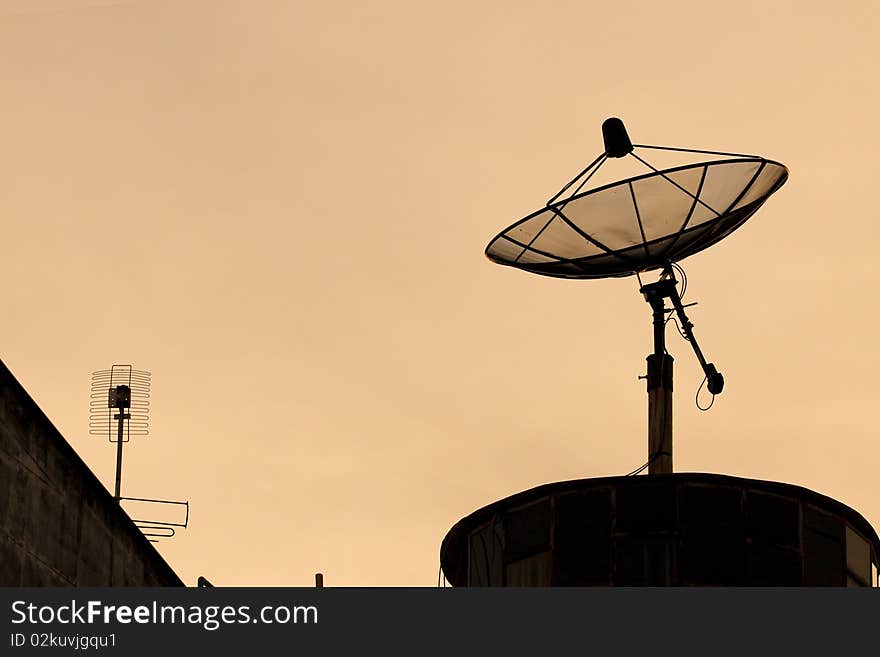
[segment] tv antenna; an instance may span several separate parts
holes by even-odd
[[[648,462],[631,475],[647,468],[650,475],[673,472],[672,428],[673,357],[666,352],[665,327],[674,312],[682,334],[691,345],[705,375],[704,382],[713,397],[723,391],[724,379],[713,363],[707,361],[697,343],[690,321],[678,290],[675,274],[679,261],[718,242],[745,223],[788,178],[786,166],[760,156],[724,152],[633,144],[620,118],[608,118],[602,126],[605,150],[541,208],[499,233],[486,247],[486,256],[494,262],[540,275],[571,279],[595,279],[637,275],[641,292],[653,313],[653,351],[647,358],[647,380],[648,400]],[[597,187],[587,185],[607,160],[631,157],[647,169],[647,173]],[[643,150],[663,151],[716,156],[721,158],[661,170],[646,159]],[[641,274],[659,269],[661,273],[658,281],[641,285]]]
[[[121,496],[123,446],[134,436],[148,436],[151,374],[145,371],[134,370],[131,365],[114,365],[109,369],[92,373],[90,409],[90,435],[107,435],[109,443],[116,443],[116,460],[114,498],[121,504],[125,502],[143,504],[162,505],[164,509],[182,510],[183,516],[175,521],[147,519],[140,508],[132,519],[150,542],[156,542],[161,538],[170,538],[174,536],[177,528],[187,528],[189,518],[189,502]]]

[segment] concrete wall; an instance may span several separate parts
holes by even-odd
[[[181,586],[182,582],[61,435],[5,366],[0,361],[0,586]]]

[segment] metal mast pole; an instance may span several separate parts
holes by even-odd
[[[131,418],[130,413],[125,413],[126,409],[131,407],[131,388],[127,385],[120,385],[110,389],[108,405],[112,408],[118,409],[118,413],[114,417],[118,422],[115,488],[114,497],[118,502],[121,497],[121,484],[122,462],[124,430],[124,421]]]
[[[123,425],[125,417],[124,409],[119,409],[119,413],[113,417],[118,420],[118,434],[116,460],[115,488],[114,497],[118,501],[121,495],[121,479],[122,465],[123,443],[123,434],[124,430]]]
[[[666,353],[665,338],[666,310],[664,300],[668,293],[668,280],[662,280],[657,283],[644,286],[642,291],[653,312],[653,324],[654,352],[647,357],[648,427],[648,474],[664,474],[673,472],[672,394],[673,390],[673,357]],[[673,290],[675,284],[672,280]]]
[[[640,290],[653,310],[654,353],[647,357],[648,421],[648,474],[673,473],[672,410],[673,372],[673,358],[666,352],[665,339],[666,314],[665,299],[669,297],[674,307],[669,310],[675,312],[680,320],[685,339],[690,343],[706,376],[707,388],[712,395],[720,394],[724,385],[724,379],[713,363],[707,363],[693,333],[693,325],[686,315],[676,287],[677,282],[669,265],[657,282],[645,285]]]

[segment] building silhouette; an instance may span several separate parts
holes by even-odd
[[[181,580],[58,431],[4,364],[0,361],[0,586],[183,586]]]

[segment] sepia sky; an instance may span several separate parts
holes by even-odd
[[[688,345],[669,330],[669,350],[676,358],[674,468],[798,483],[847,503],[880,527],[880,442],[876,425],[878,347],[876,158],[880,101],[877,3],[736,2],[397,2],[0,0],[0,199],[2,306],[0,356],[105,485],[113,488],[114,448],[88,432],[89,373],[123,362],[153,373],[151,432],[126,446],[123,495],[190,500],[191,527],[157,547],[188,585],[202,574],[217,585],[310,585],[319,570],[328,586],[437,585],[439,543],[453,523],[480,506],[526,488],[556,480],[625,474],[646,461],[645,357],[651,350],[651,316],[633,278],[581,282],[544,278],[489,263],[482,251],[496,233],[540,206],[602,150],[601,121],[619,115],[635,142],[762,154],[787,165],[791,179],[742,229],[712,248],[685,261],[691,316],[701,347],[728,383],[707,414],[693,404],[702,375]]]

